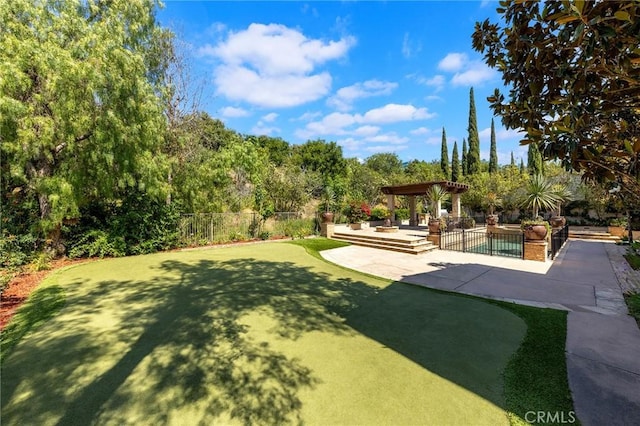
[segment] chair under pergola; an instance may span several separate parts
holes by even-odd
[[[425,196],[432,186],[438,185],[452,195],[452,216],[456,217],[460,217],[460,194],[465,192],[469,189],[469,185],[461,183],[448,181],[432,181],[417,183],[382,187],[381,190],[387,197],[387,206],[390,212],[392,221],[395,221],[395,196],[401,195],[408,196],[410,215],[410,226],[418,226],[416,210],[416,196]],[[438,201],[437,211],[440,212],[441,206]]]

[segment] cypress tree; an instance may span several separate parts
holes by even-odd
[[[454,141],[452,156],[451,171],[451,181],[457,183],[462,174],[461,164],[460,163],[457,145],[457,141]]]
[[[446,180],[450,173],[449,171],[449,167],[448,150],[447,145],[445,128],[443,126],[442,132],[441,155],[441,160],[440,165],[445,178]]]
[[[468,156],[468,152],[467,147],[466,140],[464,137],[463,139],[462,154],[461,165],[462,175],[464,176],[468,174],[468,160],[467,162]]]
[[[520,173],[523,174],[525,173],[525,168],[524,163],[522,158],[521,157],[520,168]]]
[[[530,175],[544,175],[544,169],[543,164],[542,157],[537,145],[530,142],[528,152],[528,159],[527,168]]]
[[[469,122],[468,127],[469,149],[467,157],[467,173],[470,175],[480,172],[480,151],[479,136],[477,126],[476,110],[474,98],[474,92],[473,87],[470,90]]]
[[[492,118],[491,125],[491,137],[490,154],[489,169],[489,173],[496,173],[498,170],[498,165],[497,148],[495,130],[494,121]]]
[[[512,167],[516,167],[513,151],[511,151],[511,159],[510,166]]]

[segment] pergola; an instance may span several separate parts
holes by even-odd
[[[381,188],[382,192],[387,195],[387,205],[391,213],[391,219],[395,221],[395,216],[394,212],[395,206],[395,195],[404,195],[409,197],[410,219],[410,226],[417,226],[416,204],[415,197],[426,195],[428,190],[435,185],[439,185],[447,192],[452,194],[452,216],[456,217],[460,217],[460,194],[465,192],[469,189],[469,185],[456,182],[446,181],[431,181],[411,184],[392,186],[386,186]],[[440,203],[438,203],[437,209],[440,210]]]

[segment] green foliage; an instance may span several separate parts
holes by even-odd
[[[344,174],[346,165],[345,161],[343,157],[342,148],[334,142],[328,142],[318,139],[299,145],[292,146],[292,163],[303,169],[319,173],[323,178],[332,179]]]
[[[386,206],[382,205],[376,205],[375,207],[371,209],[371,214],[370,212],[371,220],[383,220],[389,217],[390,213],[388,208]]]
[[[428,190],[426,196],[427,200],[430,202],[432,215],[436,217],[440,217],[440,213],[438,210],[438,204],[448,199],[449,195],[444,188],[439,185],[432,185]]]
[[[462,153],[461,163],[462,175],[465,176],[468,174],[468,150],[467,146],[466,139],[463,138],[463,142]]]
[[[618,227],[622,227],[626,228],[628,224],[628,222],[627,218],[614,218],[609,221],[609,225],[612,226]]]
[[[450,175],[450,168],[448,155],[448,151],[446,135],[445,128],[443,127],[442,131],[441,154],[440,166],[445,179],[448,179]]]
[[[52,260],[52,256],[48,251],[43,251],[37,255],[33,261],[33,267],[35,271],[39,271],[48,270],[51,268],[50,261]]]
[[[372,155],[365,160],[365,166],[374,171],[380,174],[385,178],[390,179],[394,176],[401,175],[404,169],[403,163],[395,153],[378,153]]]
[[[541,175],[533,175],[527,184],[524,198],[521,204],[522,206],[533,210],[533,218],[537,217],[540,209],[548,210],[552,210],[560,200],[553,188],[552,183]]]
[[[113,236],[104,230],[93,229],[79,236],[73,243],[68,254],[70,258],[91,257],[118,257],[126,255],[126,244],[123,237]]]
[[[490,174],[496,173],[498,170],[497,144],[496,141],[495,127],[493,118],[492,117],[491,126],[491,140],[490,151],[489,170],[488,170]]]
[[[521,228],[522,230],[529,229],[533,226],[537,226],[541,225],[546,227],[547,231],[547,235],[550,235],[551,231],[551,228],[549,223],[548,222],[541,219],[531,219],[527,220],[522,220],[521,223]]]
[[[25,264],[30,261],[37,246],[37,240],[32,234],[12,235],[8,234],[4,228],[0,237],[0,267],[5,268],[15,268]]]
[[[530,143],[528,149],[528,159],[527,168],[530,175],[544,175],[544,165],[542,157],[537,145]]]
[[[636,107],[640,92],[640,4],[636,1],[614,0],[599,2],[561,2],[555,1],[533,2],[505,0],[498,9],[500,23],[477,22],[473,36],[473,48],[484,54],[486,64],[501,71],[504,87],[511,87],[508,99],[498,90],[488,99],[494,112],[502,117],[503,124],[509,129],[523,129],[528,133],[524,142],[544,147],[543,157],[547,159],[560,159],[565,167],[584,172],[585,179],[621,181],[624,189],[636,194],[640,192],[637,176],[640,169],[637,157],[640,144],[640,110]]]
[[[476,114],[476,109],[474,97],[474,92],[473,87],[470,90],[469,122],[468,127],[469,150],[466,158],[467,166],[467,174],[472,175],[480,171],[480,145]]]
[[[274,235],[281,235],[292,238],[301,238],[315,234],[315,221],[312,219],[289,219],[278,222],[274,231]]]
[[[394,213],[395,213],[396,220],[401,221],[410,219],[410,214],[409,209],[405,208],[397,208],[399,209],[395,209]]]
[[[0,2],[0,111],[1,155],[9,167],[2,167],[3,179],[10,179],[39,204],[40,215],[39,226],[45,231],[57,230],[64,217],[76,217],[80,207],[90,194],[105,197],[122,188],[143,187],[159,196],[163,189],[163,156],[158,153],[164,130],[164,123],[158,94],[161,90],[153,64],[150,48],[163,33],[156,25],[154,14],[156,2],[152,0],[141,0],[133,4],[126,0],[69,2],[35,2],[26,0]]]
[[[627,303],[628,309],[630,315],[635,318],[640,328],[640,293],[629,293],[624,295],[626,303]],[[640,261],[636,260],[635,262],[636,266],[634,269],[640,269]]]
[[[452,155],[451,176],[451,182],[458,182],[462,177],[462,168],[460,163],[458,151],[457,142],[454,141],[453,151]]]
[[[350,223],[359,223],[364,221],[368,219],[371,213],[371,209],[365,202],[357,201],[351,201],[346,207],[343,213],[344,213]]]

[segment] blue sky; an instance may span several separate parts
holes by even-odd
[[[440,160],[442,127],[446,129],[450,160],[455,140],[461,153],[462,138],[467,138],[469,90],[474,87],[482,159],[489,158],[491,113],[486,98],[497,87],[502,88],[500,75],[484,65],[480,54],[471,49],[471,35],[476,21],[497,20],[494,1],[434,1],[388,2],[324,1],[319,2],[287,1],[167,1],[157,16],[162,25],[173,29],[186,44],[193,76],[204,88],[200,107],[239,133],[280,137],[294,145],[313,139],[335,141],[342,147],[345,157],[365,158],[378,152],[394,152],[403,160]],[[508,164],[512,150],[517,161],[526,157],[526,148],[520,147],[518,133],[504,129],[497,117],[496,128],[499,163]]]

